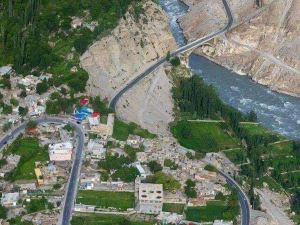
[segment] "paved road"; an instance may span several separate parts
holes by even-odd
[[[65,196],[61,206],[62,210],[59,218],[58,225],[68,225],[70,221],[71,217],[77,190],[78,182],[82,159],[82,153],[84,145],[84,133],[81,126],[69,120],[64,118],[54,117],[43,117],[36,119],[37,123],[41,124],[42,123],[56,123],[60,124],[69,123],[73,125],[75,129],[76,133],[76,150],[75,159],[73,160],[73,164],[67,187]],[[19,126],[12,131],[1,138],[0,143],[0,150],[7,144],[14,140],[17,136],[25,130],[27,122],[24,122]]]
[[[218,36],[227,32],[231,27],[233,23],[233,18],[229,5],[226,0],[222,0],[228,18],[228,22],[226,26],[224,28],[205,37],[201,38],[189,43],[188,44],[177,49],[170,54],[171,56],[172,57],[190,50],[194,48],[198,47]],[[130,89],[141,80],[151,73],[161,65],[167,61],[167,57],[164,57],[160,59],[154,64],[148,68],[146,70],[131,81],[116,94],[111,100],[109,104],[109,106],[113,109],[117,108],[116,107],[117,102],[118,102],[122,95]]]
[[[233,23],[233,17],[227,0],[222,0],[227,15],[228,21],[227,25],[222,29],[207,36],[196,40],[176,50],[171,53],[171,57],[172,57],[190,50],[194,48],[198,47],[218,36],[227,32],[231,27]],[[166,57],[163,57],[130,82],[117,93],[112,99],[109,104],[110,107],[115,110],[117,103],[124,93],[125,93],[129,90],[141,80],[151,73],[161,65],[167,61]],[[220,171],[220,172],[226,179],[228,184],[237,190],[240,204],[241,208],[242,219],[241,224],[244,225],[250,225],[250,212],[249,203],[246,195],[237,183],[228,175]]]
[[[225,177],[228,184],[237,191],[241,209],[241,225],[249,225],[250,223],[250,209],[249,205],[250,205],[246,194],[244,193],[242,189],[239,185],[232,177],[225,173],[221,171],[219,171],[220,174]]]

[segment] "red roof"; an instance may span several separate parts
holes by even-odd
[[[80,105],[85,105],[89,104],[89,99],[88,98],[84,98],[80,100]]]
[[[93,117],[97,117],[100,116],[100,113],[98,112],[94,112],[90,115]]]

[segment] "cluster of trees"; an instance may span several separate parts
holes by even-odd
[[[137,152],[139,152],[144,151],[140,148],[134,148],[128,145],[125,145],[124,150],[128,156],[128,158],[129,158],[131,162],[135,162],[137,158]]]
[[[165,159],[164,162],[164,166],[167,167],[168,167],[172,170],[177,170],[178,166],[175,162],[170,159]]]
[[[148,163],[147,165],[152,173],[156,173],[157,172],[162,171],[163,168],[162,168],[161,164],[154,160],[153,160],[149,162]]]
[[[40,71],[46,71],[52,73],[56,76],[54,84],[58,85],[64,82],[77,92],[84,91],[88,77],[87,73],[81,69],[73,74],[70,73],[70,68],[78,63],[74,61],[69,63],[65,63],[66,52],[70,52],[71,48],[74,46],[78,53],[82,54],[97,36],[117,25],[119,19],[123,17],[130,4],[139,4],[139,0],[124,0],[120,1],[114,0],[67,0],[63,1],[59,0],[30,0],[18,1],[9,0],[1,2],[0,21],[0,64],[13,64],[14,68],[17,72],[25,75],[34,69]],[[98,26],[92,31],[83,27],[75,30],[71,28],[71,16],[85,17],[84,11],[89,11],[90,16],[89,21],[93,20],[98,22]],[[63,46],[69,50],[61,52],[61,48],[56,48],[48,44],[49,42],[53,43],[58,41],[63,42]]]
[[[125,182],[133,182],[138,175],[139,175],[139,171],[134,167],[129,164],[133,162],[130,157],[126,157],[122,155],[120,157],[118,154],[112,155],[107,153],[106,158],[106,159],[101,161],[98,163],[98,167],[106,171],[104,174],[106,181],[109,177],[109,175],[112,171],[111,179],[116,180],[120,179]]]
[[[148,175],[145,181],[148,183],[152,183],[161,184],[163,185],[163,189],[166,191],[175,191],[181,187],[181,186],[180,182],[176,180],[173,176],[166,174],[161,171],[157,172],[153,175],[149,176]]]
[[[196,198],[197,196],[196,187],[195,189],[196,185],[195,181],[193,181],[190,179],[188,179],[185,184],[184,191],[187,197],[192,198]]]
[[[74,105],[78,102],[77,99],[72,96],[69,98],[63,96],[59,93],[57,92],[55,92],[51,94],[50,98],[46,103],[46,111],[48,114],[52,114],[67,113],[69,114],[73,112],[74,108]]]
[[[298,190],[300,189],[296,190],[291,199],[291,207],[292,211],[297,212],[295,213],[300,214],[300,190]]]
[[[90,100],[90,104],[91,104],[94,111],[99,112],[103,115],[107,115],[107,114],[112,112],[112,109],[108,108],[107,105],[107,100],[101,100],[100,96],[95,96],[97,97],[91,97]]]

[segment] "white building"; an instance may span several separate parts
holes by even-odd
[[[145,170],[144,169],[141,165],[142,164],[137,163],[135,166],[139,172],[140,173],[140,177],[144,179],[145,179],[147,175],[146,174]]]
[[[71,142],[63,142],[65,143],[50,144],[49,147],[49,153],[50,161],[67,161],[71,160],[72,154],[73,146]]]
[[[158,214],[162,211],[163,201],[163,184],[159,184],[141,183],[139,177],[137,177],[135,184],[135,190],[136,206],[136,210],[140,212],[140,213],[151,214]]]
[[[7,207],[12,207],[16,206],[18,201],[20,198],[20,194],[17,192],[13,193],[3,193],[2,195],[1,202],[2,206]]]

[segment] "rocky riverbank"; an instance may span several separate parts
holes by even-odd
[[[254,1],[242,0],[229,0],[235,19],[235,27],[227,34],[212,41],[207,45],[195,50],[195,53],[204,55],[216,62],[241,74],[248,74],[254,81],[267,86],[274,90],[296,96],[300,96],[300,41],[299,37],[300,31],[299,20],[300,2],[295,0],[264,0],[262,8],[258,8],[254,5]],[[198,37],[206,35],[217,29],[221,29],[226,22],[226,17],[220,0],[205,1],[201,0],[183,0],[190,8],[189,12],[180,20],[180,24],[187,39],[192,40]]]

